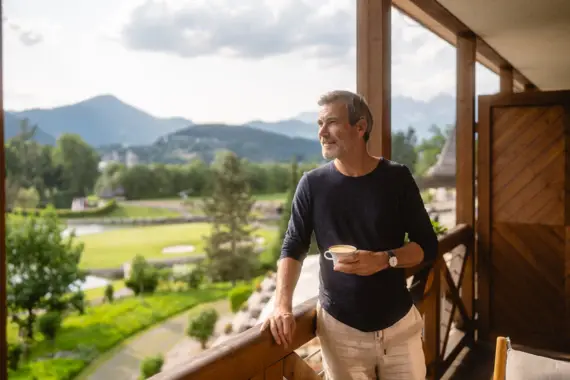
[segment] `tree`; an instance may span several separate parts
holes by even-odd
[[[187,331],[187,335],[199,341],[202,349],[206,349],[206,344],[209,338],[213,335],[215,328],[219,315],[215,309],[210,308],[201,312],[197,317],[191,319]]]
[[[14,201],[13,204],[14,207],[18,207],[26,209],[27,208],[31,209],[32,208],[36,208],[40,200],[40,196],[37,191],[35,187],[31,187],[27,189],[23,188],[20,188]]]
[[[415,168],[417,157],[416,147],[417,139],[416,133],[414,128],[410,126],[406,131],[399,131],[393,134],[392,139],[392,159],[398,163],[406,165],[412,172]]]
[[[53,310],[60,310],[64,306],[68,306],[71,301],[69,294],[73,289],[73,285],[84,280],[84,275],[79,268],[79,264],[83,250],[83,244],[75,242],[75,237],[73,233],[66,238],[61,235],[66,226],[60,222],[54,209],[50,207],[45,210],[37,217],[32,216],[23,218],[8,218],[6,232],[7,276],[7,304],[12,320],[24,329],[29,339],[34,339],[33,325],[36,319],[36,314],[40,309]]]
[[[438,157],[442,150],[445,143],[453,131],[453,126],[449,126],[445,128],[442,128],[435,125],[430,126],[431,137],[423,140],[416,148],[419,158],[416,165],[415,172],[419,175],[423,174],[437,162]]]
[[[274,242],[271,248],[272,258],[271,268],[276,268],[276,263],[280,257],[282,245],[287,231],[292,209],[292,204],[299,180],[299,173],[297,161],[295,158],[291,164],[290,175],[290,179],[286,202],[283,204],[279,227],[279,233],[278,237]],[[319,254],[315,236],[313,232],[308,254]]]
[[[96,151],[83,140],[79,135],[69,134],[63,134],[57,141],[56,147],[54,151],[54,161],[56,165],[61,165],[63,169],[63,186],[71,197],[82,196],[88,195],[93,189],[96,181],[99,175],[98,167],[99,161],[99,156]]]
[[[255,252],[255,242],[251,235],[253,229],[250,225],[251,210],[254,204],[243,168],[241,160],[233,153],[229,153],[219,159],[213,172],[213,187],[211,196],[205,199],[203,206],[205,214],[212,219],[212,232],[206,239],[206,245],[205,249],[207,257],[206,269],[211,278],[216,280],[236,282],[241,279],[250,279],[257,265],[257,256]]]
[[[144,256],[140,255],[137,255],[132,259],[130,275],[128,279],[125,283],[126,286],[133,291],[135,295],[140,295],[153,293],[158,286],[159,280],[159,273],[157,269],[148,263]]]
[[[279,227],[279,234],[277,239],[275,240],[271,250],[272,254],[271,256],[273,261],[271,267],[274,267],[280,256],[283,241],[288,228],[288,224],[291,216],[292,201],[298,184],[299,179],[298,166],[296,158],[294,158],[291,164],[290,175],[290,182],[286,201],[282,207],[282,210]]]

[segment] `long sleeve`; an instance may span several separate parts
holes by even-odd
[[[424,255],[424,262],[429,263],[434,262],[437,256],[438,248],[438,240],[431,223],[431,220],[421,197],[420,191],[409,169],[404,166],[403,197],[403,203],[405,212],[404,216],[405,220],[405,227],[410,242],[415,242],[423,249]]]
[[[292,203],[291,215],[283,243],[280,258],[284,258],[289,257],[301,261],[305,258],[309,249],[313,230],[313,219],[309,181],[305,173],[301,178],[297,186]]]

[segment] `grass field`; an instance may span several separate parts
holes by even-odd
[[[165,206],[180,205],[183,200],[179,197],[174,198],[152,199],[148,199],[132,201],[126,201],[128,202],[132,202],[138,205],[143,205],[147,204],[152,205],[161,205]],[[271,194],[257,194],[253,195],[253,199],[257,201],[285,201],[288,193],[273,193]],[[205,198],[202,196],[190,196],[186,199],[189,201],[200,201]]]
[[[164,255],[161,251],[166,247],[178,245],[195,245],[195,252],[203,252],[204,238],[210,231],[211,225],[207,223],[190,223],[182,224],[138,227],[119,229],[106,232],[78,237],[77,240],[85,244],[85,248],[80,265],[84,268],[107,268],[120,267],[123,263],[131,261],[138,253],[146,258],[164,258],[181,257],[186,255]],[[265,238],[267,243],[273,240],[276,234],[276,230],[260,229],[255,232],[255,235]]]

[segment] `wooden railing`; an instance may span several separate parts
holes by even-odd
[[[463,281],[467,259],[472,255],[473,233],[471,228],[465,225],[459,225],[440,238],[438,258],[432,266],[423,266],[409,269],[408,274],[413,277],[410,289],[420,310],[424,316],[424,349],[430,378],[439,378],[449,366],[463,347],[472,341],[473,323],[465,308],[465,301],[460,299],[459,288]],[[295,307],[296,328],[292,346],[285,348],[278,345],[273,340],[269,331],[261,332],[258,325],[190,359],[188,363],[154,376],[151,380],[219,380],[223,379],[242,380],[283,380],[315,380],[321,377],[294,351],[315,338],[316,297]],[[461,332],[463,336],[452,350],[448,350],[454,311],[456,307],[463,316],[465,332]],[[461,269],[455,281],[455,266],[447,267],[445,254],[452,251],[452,262],[461,262]],[[452,310],[446,320],[446,309],[441,310],[443,305],[450,305]],[[457,256],[461,260],[454,260]]]
[[[416,301],[417,306],[424,317],[424,349],[429,379],[439,379],[451,365],[463,348],[472,343],[474,339],[474,287],[473,258],[474,237],[472,228],[463,224],[455,227],[439,239],[439,252],[437,260],[429,270],[425,268],[413,268],[409,274],[414,275],[410,290]],[[457,321],[462,321],[457,327]]]

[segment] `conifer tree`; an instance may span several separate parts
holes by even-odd
[[[234,153],[229,153],[220,158],[213,172],[213,187],[211,196],[204,201],[204,208],[205,214],[212,219],[212,232],[206,239],[206,269],[210,277],[214,280],[235,282],[239,280],[251,278],[258,264],[258,259],[252,234],[253,228],[250,223],[252,206],[254,205],[242,161]]]
[[[277,239],[274,243],[271,250],[272,254],[273,264],[275,265],[281,253],[282,244],[286,233],[291,215],[292,203],[300,178],[297,161],[295,157],[291,163],[290,182],[288,192],[287,199],[283,207],[279,227],[279,235]],[[314,234],[314,232],[311,239],[311,245],[308,254],[314,254],[318,253],[318,250]]]

